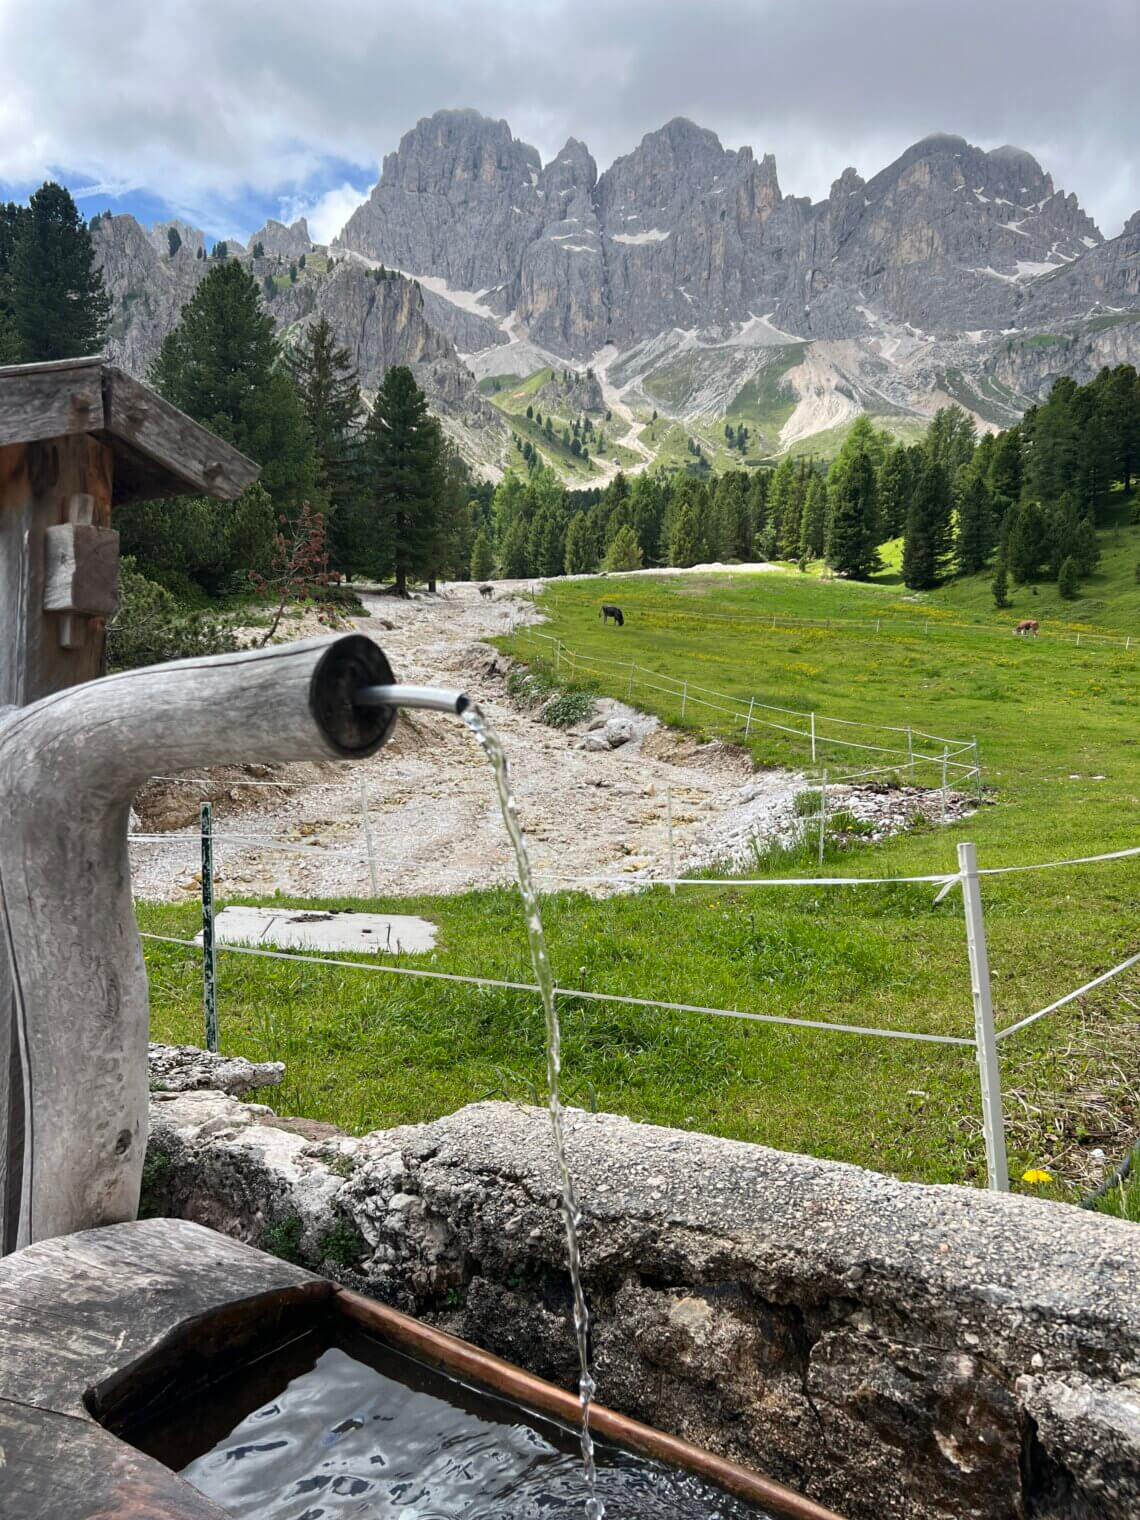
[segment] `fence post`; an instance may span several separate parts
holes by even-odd
[[[627,701],[631,700],[635,666],[633,662],[630,662],[630,669],[629,680],[627,690]]]
[[[745,735],[746,741],[750,736],[750,726],[752,718],[754,703],[754,697],[750,697],[749,709],[746,721],[746,726]]]
[[[687,693],[687,679],[683,683],[681,711],[681,718],[684,719],[686,709]]]
[[[983,794],[980,765],[980,756],[977,737],[974,735],[973,742],[974,765],[976,797],[980,800]]]
[[[992,995],[975,844],[964,842],[958,845],[958,862],[961,875],[975,1021],[975,1045],[979,1070],[987,1164],[987,1185],[991,1190],[1009,1191],[1009,1184],[999,1066],[993,1016]]]
[[[378,881],[374,848],[364,781],[362,777],[358,782],[362,819],[370,876],[372,895],[374,899],[379,896]]]
[[[218,1034],[216,991],[215,917],[213,891],[213,847],[211,802],[202,802],[200,809],[202,931],[203,1000],[206,1050],[217,1053],[219,1047]]]
[[[560,673],[560,664],[561,644],[560,640],[555,640],[555,660],[556,674]]]
[[[945,825],[946,817],[947,795],[948,748],[945,744],[944,747],[942,761],[941,796],[941,822]]]
[[[813,711],[810,716],[811,720],[811,760],[814,765],[816,762],[816,715]]]
[[[820,790],[820,822],[818,852],[818,862],[822,866],[824,858],[827,814],[827,769],[825,768],[822,774],[822,780]]]
[[[667,786],[667,794],[666,798],[669,858],[670,889],[672,895],[676,896],[676,871],[671,786]]]
[[[911,728],[909,724],[906,729],[907,739],[908,765],[908,777],[913,785],[914,777],[913,737]]]

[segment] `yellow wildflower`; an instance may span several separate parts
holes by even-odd
[[[1051,1174],[1044,1170],[1038,1169],[1028,1169],[1022,1175],[1022,1181],[1028,1184],[1037,1185],[1050,1183],[1053,1179]]]

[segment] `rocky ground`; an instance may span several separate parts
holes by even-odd
[[[500,586],[491,602],[466,583],[408,601],[373,596],[357,627],[383,645],[401,681],[461,687],[480,703],[503,738],[536,871],[551,889],[568,878],[600,876],[630,882],[668,877],[670,805],[677,869],[751,863],[760,848],[813,826],[796,812],[795,798],[807,785],[800,774],[783,770],[755,772],[745,751],[719,742],[703,744],[617,702],[602,699],[591,716],[569,731],[552,727],[509,695],[507,660],[484,641],[537,614],[519,587]],[[362,794],[371,820],[378,887],[384,895],[441,894],[514,881],[514,868],[486,762],[461,722],[432,714],[403,715],[395,739],[374,758],[360,763],[223,769],[204,776],[204,783],[152,782],[138,798],[139,831],[166,835],[159,841],[140,839],[131,847],[136,896],[151,900],[183,900],[199,891],[197,817],[201,798],[214,799],[218,890],[222,895],[367,896],[371,881],[362,816]],[[939,794],[833,787],[828,812],[850,814],[849,838],[873,838],[905,826],[916,812],[941,817]],[[951,795],[948,816],[957,817],[970,804]],[[302,623],[289,630],[293,637],[317,631]]]

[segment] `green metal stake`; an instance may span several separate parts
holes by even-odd
[[[212,1053],[219,1050],[216,991],[216,965],[213,876],[212,808],[210,802],[203,802],[200,810],[203,973],[203,992],[206,1048]]]

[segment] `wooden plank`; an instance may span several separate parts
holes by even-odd
[[[77,1233],[32,1245],[0,1261],[0,1397],[67,1414],[83,1414],[88,1389],[104,1387],[103,1403],[113,1403],[113,1384],[131,1365],[179,1332],[236,1303],[252,1326],[283,1307],[311,1296],[328,1300],[333,1286],[303,1269],[185,1220],[148,1220]]]
[[[0,369],[0,447],[98,431],[104,426],[103,367],[97,358],[51,366],[15,366]]]
[[[256,480],[261,467],[114,365],[104,367],[104,426],[116,449],[116,503],[148,496],[167,496],[196,492],[231,501]]]
[[[113,1434],[88,1421],[0,1399],[0,1514],[13,1520],[225,1520],[226,1512],[160,1463],[118,1440]]]
[[[45,533],[45,581],[43,607],[46,612],[68,612],[107,617],[116,610],[118,595],[119,535],[112,529],[70,522],[49,527]]]

